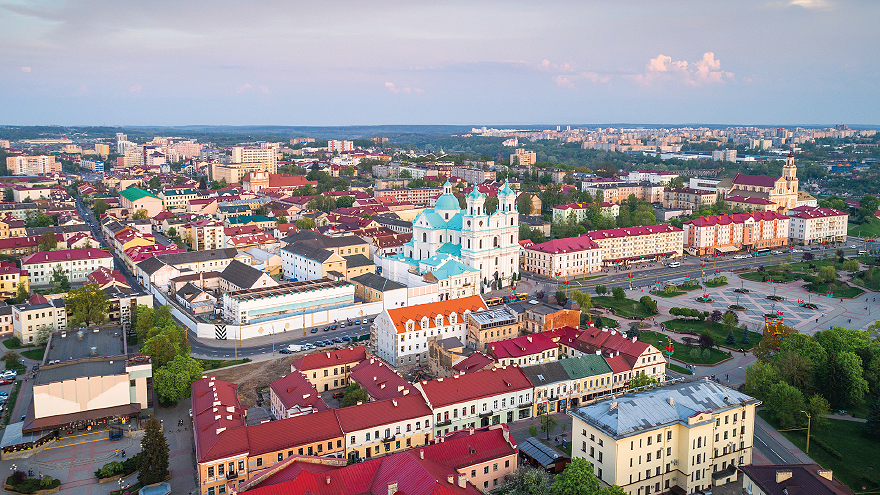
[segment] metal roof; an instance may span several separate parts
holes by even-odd
[[[540,463],[546,469],[556,463],[559,458],[565,458],[565,454],[545,444],[535,437],[530,437],[518,445],[520,452]]]

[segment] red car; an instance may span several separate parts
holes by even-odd
[[[8,378],[6,379],[0,379],[0,385],[4,385],[13,383],[14,379]]]

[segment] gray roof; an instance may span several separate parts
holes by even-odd
[[[463,347],[463,345],[459,339],[454,337],[450,337],[437,341],[437,343],[441,348],[446,349],[453,349]]]
[[[91,355],[91,348],[95,346],[96,356],[107,357],[124,356],[125,354],[121,328],[115,327],[109,329],[105,327],[96,332],[92,329],[82,331],[81,337],[76,329],[54,332],[51,337],[51,344],[46,356],[46,360],[59,360],[64,361],[95,357]]]
[[[520,214],[519,217],[519,224],[526,224],[533,227],[537,227],[541,226],[550,225],[550,222],[544,221],[541,217],[533,216],[528,216]]]
[[[474,319],[481,326],[494,323],[517,322],[517,316],[511,309],[502,306],[502,307],[488,309],[479,311],[471,312],[470,317]]]
[[[565,453],[544,443],[540,439],[533,437],[529,437],[523,442],[519,443],[518,447],[520,451],[541,464],[545,468],[549,467],[556,463],[559,458],[568,459]]]
[[[137,263],[138,269],[144,271],[147,275],[151,275],[166,265],[166,264],[154,256]]]
[[[374,262],[362,254],[358,254],[354,255],[344,256],[347,263],[347,268],[353,268],[365,266],[370,266],[375,264]]]
[[[173,266],[191,263],[232,259],[239,253],[236,248],[222,248],[220,249],[193,251],[181,253],[176,253],[163,255],[156,257],[165,263]]]
[[[407,286],[373,273],[366,273],[352,278],[351,280],[372,289],[383,292],[391,290],[395,290],[404,288],[404,290]]]
[[[687,383],[679,383],[622,396],[613,401],[605,401],[573,410],[571,414],[616,438],[677,423],[687,424],[689,417],[699,412],[712,412],[737,408],[747,404],[758,404],[759,400],[714,382],[698,381]]]
[[[41,367],[37,374],[36,384],[40,385],[83,377],[92,377],[116,375],[120,375],[125,373],[126,359],[123,357],[119,359],[89,360],[80,361],[69,364],[64,363]]]
[[[220,278],[228,281],[238,287],[245,289],[252,288],[254,285],[264,273],[261,271],[234,259],[223,271],[220,275]]]
[[[323,263],[334,253],[323,248],[315,241],[299,241],[282,248],[285,250],[295,255]]]
[[[89,232],[91,228],[91,226],[87,224],[79,224],[75,225],[44,227],[26,228],[26,236],[38,236],[44,234],[45,232],[64,233]]]
[[[177,291],[176,295],[186,300],[187,301],[191,301],[192,298],[203,292],[200,288],[196,286],[191,283],[186,283],[181,289]]]
[[[392,225],[404,228],[408,228],[411,229],[413,224],[409,221],[405,221],[398,218],[394,218],[385,214],[381,215],[375,215],[371,216],[371,219],[381,225]]]
[[[316,232],[309,230],[304,229],[297,232],[288,235],[282,238],[281,243],[292,244],[298,241],[307,240],[317,240],[320,235]]]
[[[562,308],[557,306],[553,306],[541,303],[542,304],[536,304],[526,307],[526,310],[536,313],[546,315],[550,314],[555,313],[561,310]]]
[[[568,381],[570,378],[567,372],[560,362],[556,361],[552,362],[526,366],[520,368],[532,384],[536,387],[558,382]]]

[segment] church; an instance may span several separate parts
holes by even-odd
[[[797,207],[799,199],[797,171],[793,154],[789,153],[782,172],[782,177],[761,176],[741,174],[737,174],[734,178],[727,178],[721,181],[717,187],[723,198],[731,203],[744,205],[750,209],[770,209],[762,206],[775,206],[775,210],[784,214],[789,210]]]
[[[519,224],[516,203],[517,194],[505,183],[498,193],[498,206],[495,212],[488,214],[485,208],[486,196],[475,187],[466,197],[466,208],[461,210],[459,202],[452,192],[452,185],[447,181],[443,186],[443,193],[438,199],[433,209],[426,209],[413,220],[413,239],[404,245],[404,255],[414,260],[424,260],[437,256],[449,256],[479,271],[485,286],[505,287],[509,285],[513,274],[518,272],[518,234]]]

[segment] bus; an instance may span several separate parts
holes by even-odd
[[[499,305],[503,303],[502,298],[498,297],[492,297],[494,298],[489,298],[485,300],[485,304],[489,307]]]
[[[759,256],[767,256],[769,255],[771,250],[768,248],[764,248],[766,249],[762,249],[756,250],[754,252],[754,256],[758,257]]]

